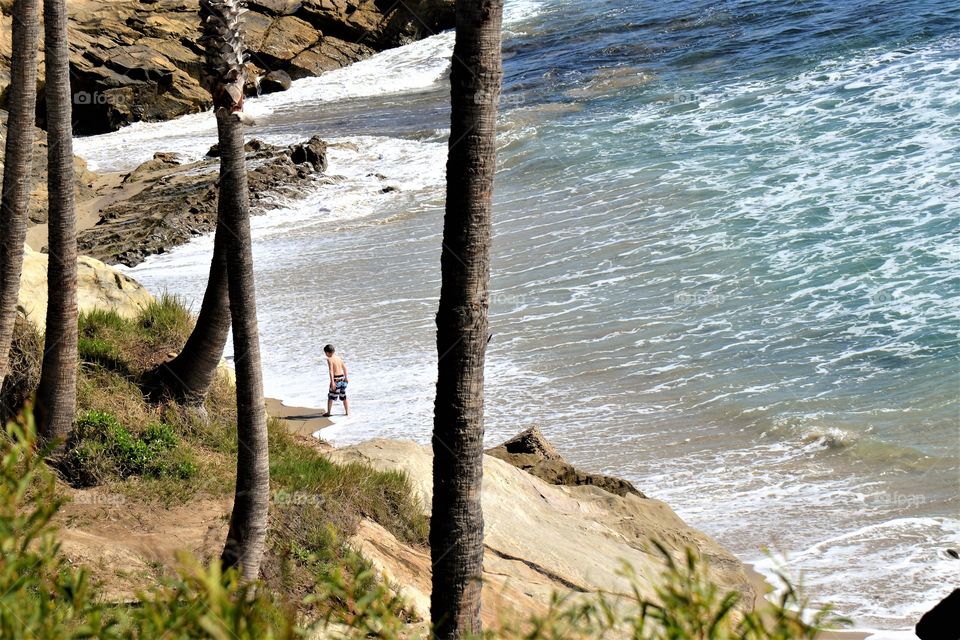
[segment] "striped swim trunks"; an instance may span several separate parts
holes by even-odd
[[[347,382],[344,375],[336,375],[334,378],[334,383],[335,387],[333,391],[329,391],[328,396],[328,400],[338,400],[343,401],[347,399],[346,391],[347,389]]]

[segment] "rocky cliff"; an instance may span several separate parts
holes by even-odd
[[[751,607],[757,590],[740,561],[710,538],[685,524],[665,503],[630,492],[620,495],[593,485],[570,486],[550,484],[500,459],[485,455],[482,497],[485,521],[484,614],[487,624],[519,613],[524,617],[545,611],[554,592],[565,596],[600,592],[629,593],[631,585],[621,572],[625,562],[633,566],[642,596],[654,598],[653,585],[663,570],[662,561],[651,541],[658,541],[679,560],[688,548],[693,548],[709,564],[711,581],[723,590],[735,590],[744,594],[742,602]],[[428,620],[431,566],[429,550],[406,547],[376,523],[364,521],[351,542],[394,584],[419,614]],[[429,449],[410,442],[375,440],[329,453],[334,462],[360,462],[384,470],[406,471],[427,510],[432,500],[432,457]]]
[[[199,36],[198,0],[68,0],[75,130],[81,134],[103,133],[140,120],[158,121],[209,108],[209,96],[199,85],[202,49],[197,43]],[[250,0],[246,23],[250,78],[257,79],[276,71],[273,78],[288,76],[293,79],[311,76],[346,65],[378,51],[430,35],[453,25],[453,0]],[[5,103],[11,48],[11,0],[0,0],[0,107]],[[273,88],[283,88],[284,81],[270,83]]]

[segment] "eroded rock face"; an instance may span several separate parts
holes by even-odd
[[[685,524],[665,503],[631,494],[619,496],[593,486],[553,486],[499,459],[485,455],[482,497],[485,522],[484,617],[491,623],[508,608],[526,617],[546,610],[552,594],[626,593],[631,586],[621,572],[624,560],[634,568],[637,588],[644,597],[654,598],[653,583],[663,571],[663,561],[651,541],[659,541],[679,562],[690,547],[708,563],[710,580],[723,590],[742,592],[741,606],[751,608],[757,591],[740,561],[710,538]],[[401,585],[404,595],[418,607],[429,606],[430,572],[429,551],[407,549],[381,528],[368,524],[360,527],[352,542],[377,568]],[[375,440],[329,453],[335,462],[361,462],[382,470],[404,470],[428,512],[432,494],[432,456],[429,449],[411,442]]]
[[[130,266],[138,264],[147,256],[164,252],[195,237],[215,230],[217,214],[217,189],[219,161],[213,158],[193,163],[179,164],[176,155],[161,152],[126,175],[120,188],[130,188],[131,195],[100,208],[100,220],[96,225],[78,233],[78,245],[81,252],[113,264],[118,262]],[[317,177],[327,166],[326,145],[320,138],[315,137],[303,143],[282,148],[253,139],[246,142],[248,177],[252,213],[262,213],[276,206],[275,195],[295,195],[303,185]],[[215,144],[208,153],[212,158],[220,154]]]
[[[500,445],[485,451],[489,455],[499,458],[551,484],[572,486],[591,485],[620,496],[631,494],[643,498],[644,494],[638,490],[628,481],[618,478],[579,470],[564,460],[560,453],[547,441],[538,427],[532,427]]]
[[[134,318],[155,299],[141,284],[116,269],[88,256],[80,256],[78,260],[78,307],[81,313],[97,309],[117,311],[123,317]],[[47,299],[47,278],[48,256],[26,247],[17,308],[42,331],[45,326]]]
[[[209,108],[211,98],[199,85],[202,61],[197,0],[67,0],[70,14],[71,72],[76,133],[91,134],[111,131],[132,122],[163,120]],[[295,79],[315,75],[352,63],[375,52],[421,38],[453,26],[453,0],[409,0],[405,3],[367,0],[253,0],[246,18],[246,37],[251,60],[249,72],[261,77],[278,70]],[[11,1],[0,1],[0,107],[4,102],[9,81]]]

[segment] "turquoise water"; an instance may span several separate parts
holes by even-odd
[[[953,2],[574,2],[507,2],[506,74],[497,193],[487,427],[490,444],[537,423],[576,464],[628,477],[739,554],[768,570],[777,562],[803,581],[816,602],[831,602],[860,626],[893,638],[955,584],[960,568],[944,551],[960,545],[960,63],[960,11]],[[337,177],[253,223],[268,393],[295,403],[319,405],[325,398],[321,344],[337,342],[351,364],[354,419],[327,436],[342,444],[378,435],[428,441],[432,420],[434,340],[447,117],[445,78],[453,37],[445,33],[249,104],[260,122],[250,135],[282,143],[319,133],[334,142],[329,173]],[[80,143],[79,148],[99,170],[131,167],[161,149],[199,157],[215,135],[205,114],[161,125],[141,125]],[[177,291],[200,303],[211,242],[204,238],[132,270],[151,288]]]

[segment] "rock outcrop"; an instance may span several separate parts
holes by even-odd
[[[128,191],[123,197],[114,197],[99,210],[99,222],[77,234],[80,252],[110,263],[121,263],[131,267],[138,264],[147,256],[160,253],[195,237],[215,230],[219,161],[213,158],[182,165],[174,154],[160,152],[123,177],[117,192]],[[327,167],[326,144],[315,136],[304,143],[282,148],[253,139],[246,143],[249,188],[253,213],[262,213],[277,205],[276,196],[295,195],[299,187],[316,178]],[[220,155],[215,145],[208,153],[212,156]]]
[[[572,486],[591,485],[620,496],[631,494],[644,499],[644,494],[638,490],[628,481],[614,477],[582,471],[569,464],[553,446],[546,439],[538,427],[533,427],[498,446],[487,450],[487,454],[505,461],[551,484]]]
[[[485,455],[482,499],[486,526],[484,573],[484,615],[489,623],[518,612],[525,616],[545,611],[553,594],[591,594],[602,590],[626,594],[631,586],[620,572],[625,561],[633,567],[641,594],[653,598],[653,584],[664,568],[652,541],[657,541],[680,560],[688,547],[695,550],[708,562],[711,580],[722,589],[742,592],[744,606],[752,606],[757,592],[741,562],[704,534],[686,525],[666,504],[631,493],[619,496],[594,486],[553,486],[499,459]],[[429,550],[405,547],[379,526],[366,521],[351,542],[390,580],[402,586],[400,590],[422,616],[428,614],[431,570]],[[405,471],[427,510],[432,500],[432,457],[429,449],[410,442],[376,440],[334,451],[329,456],[337,462],[359,462],[384,470]]]
[[[201,59],[198,0],[68,0],[71,79],[76,133],[86,134],[103,133],[137,121],[158,121],[209,108],[210,96],[200,87]],[[281,71],[293,79],[316,75],[349,64],[377,51],[430,35],[453,25],[453,0],[409,0],[404,3],[380,0],[252,0],[246,19],[246,42],[250,54],[249,71],[254,78]],[[4,103],[9,77],[12,0],[0,0],[0,106]]]
[[[78,260],[78,307],[81,312],[97,309],[112,310],[124,317],[134,317],[154,300],[153,296],[138,282],[104,263],[88,256],[81,256]],[[47,278],[48,256],[26,247],[18,301],[18,309],[42,331],[45,325],[47,301]]]

